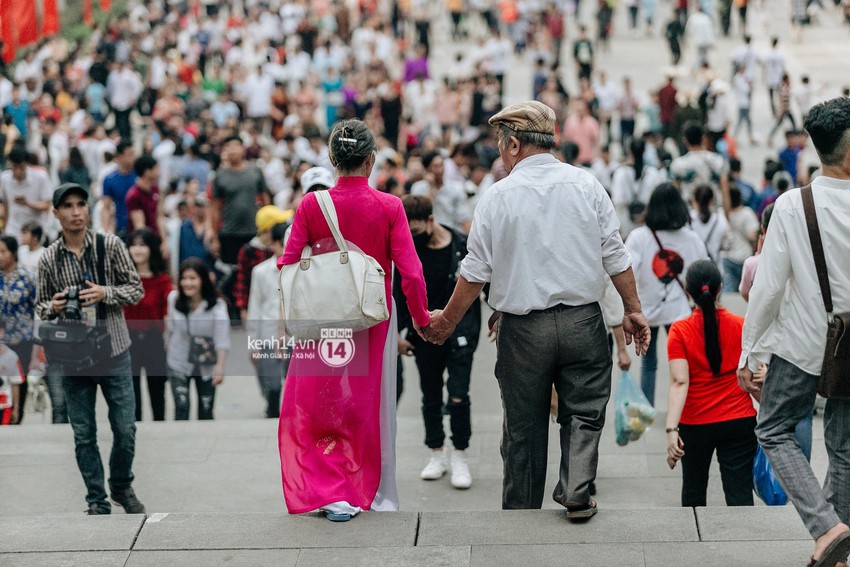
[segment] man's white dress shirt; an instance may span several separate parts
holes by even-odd
[[[748,363],[750,369],[756,371],[759,362],[769,362],[769,354],[775,354],[810,374],[819,375],[822,368],[828,322],[814,262],[802,202],[801,190],[795,189],[784,193],[776,200],[753,287],[743,329],[741,367]],[[850,311],[850,181],[820,176],[813,181],[814,199],[825,256],[835,314]]]
[[[605,274],[616,276],[631,267],[631,258],[619,234],[619,223],[610,199],[599,182],[588,172],[562,163],[550,154],[539,154],[521,160],[506,178],[494,184],[482,197],[476,208],[468,241],[468,254],[461,264],[460,273],[468,281],[474,283],[491,282],[489,304],[498,311],[519,315],[560,305],[578,306],[600,301],[605,293]]]

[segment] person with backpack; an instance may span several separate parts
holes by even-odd
[[[715,198],[713,189],[708,185],[700,185],[696,187],[691,202],[691,226],[704,242],[710,260],[720,267],[721,260],[721,251],[729,226],[725,217],[720,210],[715,210]]]
[[[651,330],[651,341],[641,367],[641,387],[649,402],[654,405],[657,362],[656,346],[661,326],[668,330],[673,323],[689,315],[691,311],[684,284],[681,277],[692,263],[708,258],[704,242],[690,226],[690,217],[687,206],[673,183],[664,183],[654,190],[648,204],[645,226],[634,229],[624,244],[632,256],[632,266],[636,277],[638,293]]]
[[[751,397],[738,387],[735,372],[741,349],[742,318],[717,305],[722,288],[720,271],[713,262],[701,260],[692,264],[687,271],[685,288],[697,307],[690,316],[674,323],[669,330],[667,345],[670,376],[666,429],[668,466],[673,469],[678,461],[682,461],[682,507],[706,506],[710,464],[715,451],[719,464],[727,506],[753,506],[753,462],[757,448],[755,433],[756,414]]]
[[[666,174],[661,170],[645,163],[644,158],[647,143],[641,138],[634,138],[629,145],[629,153],[626,163],[615,170],[612,176],[611,193],[614,206],[620,220],[621,228],[621,233],[625,239],[636,225],[635,213],[648,203],[650,197],[655,188],[666,181]]]
[[[330,199],[342,237],[379,264],[385,274],[383,296],[390,314],[389,319],[331,343],[332,352],[320,351],[309,340],[295,346],[287,375],[280,418],[279,441],[283,490],[288,511],[292,514],[321,510],[330,521],[347,521],[363,510],[394,511],[400,506],[395,479],[395,427],[397,336],[391,293],[391,264],[397,267],[415,330],[429,325],[425,282],[402,203],[396,196],[370,189],[367,179],[374,166],[377,145],[373,134],[364,122],[354,119],[337,122],[329,137],[329,155],[338,175],[335,188],[305,194],[297,210],[283,256],[278,261],[278,268],[300,263],[304,248],[311,245],[314,254],[334,250],[332,231],[320,207]],[[291,302],[319,302],[328,300],[322,297],[283,298]],[[348,288],[340,287],[339,294],[347,293]]]

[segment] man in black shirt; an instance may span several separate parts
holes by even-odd
[[[423,480],[437,480],[447,473],[449,461],[444,450],[443,409],[444,371],[448,370],[448,379],[445,383],[449,394],[446,408],[449,413],[454,450],[451,456],[452,484],[457,489],[469,488],[472,482],[465,454],[471,434],[469,390],[473,355],[477,346],[481,322],[481,302],[474,302],[451,337],[442,346],[425,342],[414,332],[398,275],[395,276],[393,294],[398,308],[399,330],[408,329],[407,340],[399,339],[399,353],[415,356],[422,393],[422,410],[426,431],[425,444],[432,450],[431,459],[420,475]],[[467,255],[466,236],[434,221],[432,201],[428,196],[407,196],[402,199],[419,258],[423,266],[429,310],[441,309],[448,303],[458,278],[460,261]]]

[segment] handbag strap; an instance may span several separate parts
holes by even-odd
[[[658,246],[660,251],[664,251],[665,250],[656,232],[653,229],[651,232]],[[687,292],[685,288],[678,275],[675,275],[675,279],[679,286],[685,294],[687,300]]]
[[[833,313],[833,305],[825,257],[813,195],[812,185],[810,184],[801,189],[803,205],[810,242],[812,250],[819,283],[823,298],[824,305],[827,313]]]
[[[340,252],[348,253],[348,248],[340,231],[338,219],[334,204],[330,196],[327,191],[317,191],[316,194],[318,202],[327,223],[331,231]]]

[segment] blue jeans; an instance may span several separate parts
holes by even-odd
[[[95,410],[98,385],[109,407],[108,417],[114,438],[109,464],[110,470],[109,486],[112,493],[130,487],[134,478],[132,467],[135,451],[135,399],[129,350],[83,371],[89,375],[62,376],[62,381],[69,419],[74,433],[76,460],[87,489],[86,501],[90,504],[96,504],[99,508],[110,509],[104,482],[104,470],[97,442],[97,428]]]
[[[738,263],[728,258],[722,258],[723,274],[723,291],[727,293],[738,293],[742,276],[743,263]]]
[[[641,367],[641,389],[649,402],[654,408],[657,364],[657,341],[659,333],[659,327],[650,327],[651,333],[651,341],[648,349],[643,359]],[[666,325],[665,328],[668,333],[671,325]]]

